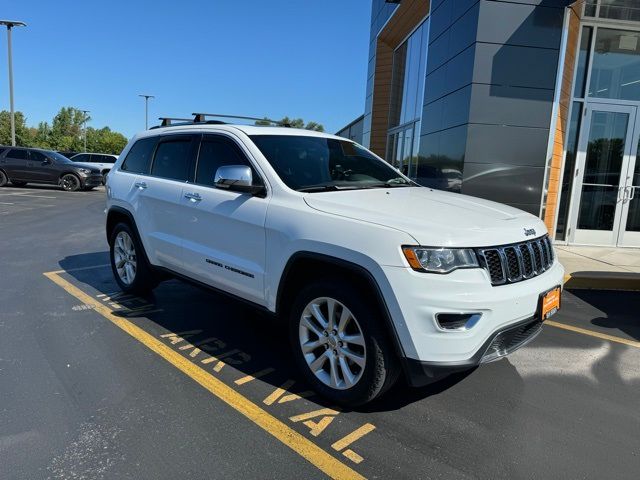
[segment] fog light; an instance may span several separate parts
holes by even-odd
[[[436,320],[441,329],[447,330],[464,331],[473,328],[479,321],[482,315],[481,313],[438,313],[436,316]]]

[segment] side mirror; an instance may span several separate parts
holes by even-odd
[[[265,189],[263,186],[257,186],[253,185],[252,171],[250,167],[241,165],[229,165],[225,166],[219,167],[215,174],[214,183],[215,187],[217,188],[257,195],[264,193]]]

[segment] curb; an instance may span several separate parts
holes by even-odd
[[[609,290],[640,291],[640,274],[631,272],[627,273],[623,272],[575,272],[564,276],[564,288],[569,289],[588,289]]]

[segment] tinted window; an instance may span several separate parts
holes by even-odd
[[[17,149],[11,149],[7,155],[7,157],[13,158],[16,159],[22,159],[27,160],[28,158],[28,152],[27,150]]]
[[[196,183],[206,185],[213,186],[215,175],[219,167],[227,165],[242,165],[251,166],[247,159],[236,144],[231,140],[220,137],[205,137],[201,143],[196,174]],[[260,180],[254,169],[252,169],[254,184],[261,184]]]
[[[5,148],[1,148],[0,146],[0,155],[8,149]]]
[[[75,156],[74,156],[72,160],[75,162],[88,162],[89,160],[89,155],[87,154],[79,154]]]
[[[34,161],[35,162],[44,162],[47,158],[45,155],[40,152],[36,151],[31,151],[30,154],[30,160]]]
[[[96,161],[100,162],[101,163],[115,163],[116,159],[115,158],[108,155],[99,155],[95,157],[98,157]]]
[[[151,163],[151,159],[157,140],[156,136],[139,140],[135,143],[129,152],[122,166],[122,170],[134,173],[148,173],[149,167]]]
[[[363,147],[349,141],[329,138],[286,135],[255,135],[251,138],[267,159],[280,177],[290,188],[298,190],[312,187],[349,188],[370,188],[412,185],[393,168],[385,162],[380,160]]]
[[[190,167],[191,136],[183,136],[161,142],[157,147],[151,171],[152,175],[164,178],[187,181]]]

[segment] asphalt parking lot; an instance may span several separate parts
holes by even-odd
[[[506,359],[416,390],[400,385],[378,402],[357,411],[345,411],[325,403],[307,388],[292,369],[284,330],[247,306],[175,280],[163,283],[149,299],[121,295],[112,280],[104,234],[104,190],[70,193],[53,188],[0,188],[0,479],[75,478],[480,478],[484,479],[637,478],[640,466],[640,295],[631,292],[565,291],[562,308],[534,342]]]

